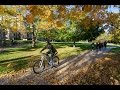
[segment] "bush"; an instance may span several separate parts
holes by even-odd
[[[25,41],[21,40],[15,40],[13,41],[17,44],[21,44],[19,45],[24,44],[29,44],[33,42],[30,40]]]

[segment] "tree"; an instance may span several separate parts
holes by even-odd
[[[39,21],[40,21],[39,24],[42,23],[46,23],[46,19],[48,22],[46,26],[48,27],[46,28],[51,28],[52,26],[53,21],[51,20],[53,20],[52,17],[52,10],[48,4],[48,6],[40,5],[42,6],[36,5],[30,5],[32,6],[27,6],[27,11],[29,11],[29,13],[30,14],[26,15],[26,22],[32,26],[32,34],[33,32],[32,36],[33,34],[32,39],[32,47],[35,47],[36,40],[36,36],[35,32],[37,31],[36,27],[36,23]],[[45,27],[41,26],[43,27],[40,26],[42,25],[38,25],[38,29],[45,28],[47,27]]]
[[[119,24],[120,18],[119,13],[109,13],[109,20],[107,21],[107,25],[106,25],[108,29],[108,33],[110,38],[111,38],[111,41],[115,43],[119,43],[120,41],[120,27],[119,26],[120,22]]]
[[[15,13],[13,8],[9,8],[6,6],[1,5],[0,8],[0,12],[1,20],[0,24],[1,28],[4,32],[3,35],[4,33],[4,37],[6,32],[10,33],[9,32],[11,28],[11,25],[9,24],[13,23],[10,21],[12,21],[12,17],[17,13]],[[3,45],[5,42],[5,37],[3,39]],[[10,34],[9,36],[8,34],[8,39],[9,39]]]
[[[38,35],[37,35],[39,31],[44,30],[49,33],[49,37],[53,35],[56,39],[57,37],[58,36],[54,36],[51,31],[54,31],[51,29],[59,30],[67,30],[68,35],[62,35],[60,34],[61,38],[61,39],[64,38],[63,40],[72,39],[70,40],[74,41],[82,39],[88,39],[89,35],[90,36],[89,40],[94,40],[101,32],[102,34],[102,30],[99,30],[99,27],[103,25],[101,24],[108,23],[113,23],[115,27],[119,25],[116,24],[118,23],[112,22],[113,20],[111,17],[117,18],[120,15],[110,14],[105,10],[110,6],[108,5],[15,5],[13,6],[9,5],[5,6],[3,5],[0,10],[0,11],[4,13],[6,12],[9,16],[11,16],[11,20],[8,20],[7,24],[8,23],[13,23],[13,26],[6,28],[9,28],[14,31],[13,32],[17,31],[22,32],[23,35],[26,32],[32,32],[32,47],[35,47],[36,40]],[[70,22],[69,21],[73,23],[69,25],[66,25],[66,22]],[[5,9],[5,12],[3,12],[2,9]],[[4,26],[10,26],[6,24],[5,24]],[[60,31],[60,33],[62,33],[64,32]],[[12,17],[15,17],[14,20]],[[22,30],[20,29],[25,28]],[[69,29],[67,28],[70,27]],[[75,33],[70,33],[73,32]],[[78,37],[79,35],[79,39]]]

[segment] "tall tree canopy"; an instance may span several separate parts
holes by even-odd
[[[1,23],[0,21],[1,28],[6,29],[4,30],[8,29],[14,32],[17,31],[23,33],[27,31],[28,32],[32,32],[32,47],[35,47],[35,44],[38,32],[42,30],[53,30],[51,29],[58,30],[66,30],[69,28],[70,31],[75,33],[70,33],[69,31],[69,40],[71,37],[71,40],[75,41],[81,39],[88,39],[89,35],[90,36],[90,40],[94,40],[101,32],[102,34],[103,29],[100,30],[99,27],[103,27],[101,26],[106,23],[109,25],[110,25],[114,26],[114,30],[111,32],[117,34],[119,30],[119,14],[111,13],[106,10],[111,6],[109,5],[0,5],[0,11]],[[119,5],[114,5],[114,7],[118,7],[119,9]],[[73,40],[72,38],[76,38],[76,39]],[[76,37],[80,36],[81,37],[77,38]],[[66,37],[67,39],[67,36]]]

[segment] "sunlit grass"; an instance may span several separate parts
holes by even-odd
[[[37,48],[30,48],[30,45],[26,46],[28,45],[24,45],[18,48],[6,48],[7,50],[1,53],[0,54],[0,71],[1,75],[3,73],[7,73],[13,71],[18,71],[22,69],[32,67],[34,63],[34,61],[38,60],[40,56],[40,51],[43,47],[46,44],[42,42],[43,43],[38,43],[37,46]],[[53,43],[53,45],[57,48],[58,54],[58,58],[59,56],[60,60],[62,60],[73,55],[77,55],[84,51],[89,49],[90,47],[90,45],[88,44],[84,44],[78,43],[77,42],[76,47],[71,46],[74,44],[70,43]]]
[[[38,50],[39,49],[31,49],[31,51],[20,51],[18,50],[17,52],[17,50],[4,53],[0,55],[0,61],[14,59],[23,57],[35,55],[39,55]],[[33,50],[33,51],[32,52],[32,50]],[[35,50],[35,51],[34,52],[34,50]]]
[[[58,52],[58,57],[59,55],[60,59],[63,59],[73,55],[77,55],[81,53],[79,52],[82,52],[80,48],[76,47],[77,48],[71,47],[65,46],[67,47],[57,49],[59,53]]]

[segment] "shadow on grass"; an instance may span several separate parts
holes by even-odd
[[[0,61],[0,64],[1,68],[0,69],[6,67],[7,67],[5,71],[11,70],[11,71],[15,70],[13,71],[17,71],[25,68],[32,67],[34,63],[34,61],[38,60],[39,59],[39,55],[37,56],[28,56],[14,59],[12,59],[4,61]]]
[[[35,51],[35,49],[27,48],[15,48],[17,49],[13,48],[15,49],[10,49],[2,51],[0,54],[1,55],[5,54],[9,54],[17,51]]]
[[[20,46],[12,47],[14,46],[8,47],[6,47],[5,50],[1,51],[0,54],[0,55],[4,54],[8,54],[12,52],[21,51],[35,51],[35,49],[42,48],[44,48],[42,47],[46,44],[44,43],[37,43],[36,47],[33,48],[32,46],[31,48],[31,44],[25,44]]]
[[[12,59],[8,60],[0,61],[0,63],[8,63],[12,61],[16,61],[24,59],[31,57],[32,56],[25,56],[27,57],[23,57]]]

